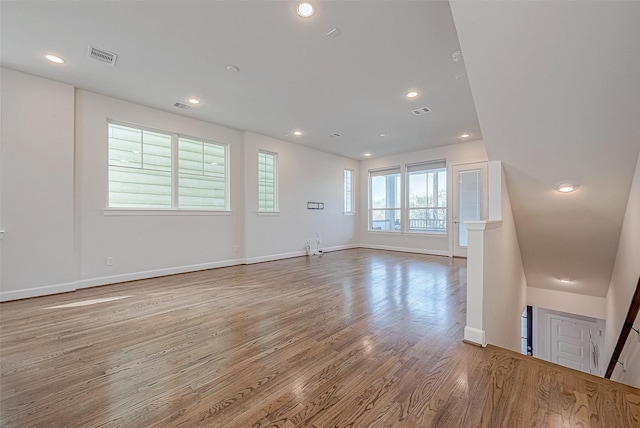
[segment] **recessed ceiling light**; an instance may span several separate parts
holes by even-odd
[[[315,9],[313,4],[311,2],[305,1],[301,1],[303,2],[299,2],[296,6],[296,11],[298,15],[304,18],[306,18],[311,17],[314,13]]]
[[[302,132],[300,131],[294,131],[293,134],[297,136],[301,136],[302,134]]]
[[[380,133],[379,135],[380,137],[384,137],[387,135],[384,133]]]
[[[201,101],[199,99],[195,98],[189,98],[188,101],[190,103],[196,105],[201,103]]]
[[[406,94],[406,96],[409,98],[414,98],[418,96],[418,92],[414,91],[411,91]]]
[[[569,193],[575,191],[580,186],[574,182],[570,181],[562,181],[557,183],[556,183],[554,187],[558,192],[565,193]]]
[[[564,277],[560,277],[562,278],[558,278],[559,282],[563,283],[564,284],[568,284],[572,282],[572,280],[568,278]]]
[[[371,155],[371,153],[367,152],[368,153],[364,153],[365,158],[366,157],[370,157]]]
[[[459,137],[463,138],[467,138],[471,135],[469,134],[463,134]]]
[[[47,54],[43,56],[51,62],[55,63],[60,64],[64,63],[66,61],[64,59],[56,55],[51,54]]]
[[[234,65],[229,65],[226,67],[227,71],[231,72],[236,73],[240,71],[239,67],[238,67]]]

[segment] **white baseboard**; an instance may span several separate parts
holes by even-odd
[[[58,284],[13,291],[4,291],[0,292],[0,302],[23,299],[48,295],[70,292],[76,290],[76,283],[71,282],[69,283]]]
[[[243,259],[235,259],[223,261],[198,264],[138,272],[80,280],[76,284],[76,289],[81,289],[104,285],[112,284],[150,278],[197,271],[237,265],[243,264]]]
[[[295,257],[306,256],[306,251],[297,251],[295,252],[283,253],[279,254],[247,258],[244,260],[244,264],[251,264],[278,260]]]
[[[375,249],[393,251],[402,252],[423,254],[427,255],[446,256],[450,255],[448,251],[427,249],[414,248],[404,247],[397,247],[381,245],[369,244],[358,244],[357,247],[371,249]]]
[[[217,268],[245,264],[251,264],[297,257],[306,256],[306,250],[248,258],[174,267],[115,275],[79,280],[75,282],[38,287],[21,290],[0,292],[0,302],[29,298],[74,291],[74,290],[144,279]],[[347,244],[319,249],[324,253],[357,248],[365,248],[434,255],[441,255],[448,256],[447,252],[431,250],[363,244]]]
[[[465,326],[464,331],[464,340],[483,347],[486,347],[485,331],[474,328],[469,326]]]

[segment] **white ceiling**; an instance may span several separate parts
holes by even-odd
[[[317,1],[317,13],[307,20],[295,15],[295,1],[203,1],[17,2],[1,1],[2,65],[75,85],[77,87],[164,110],[313,147],[359,160],[368,151],[375,157],[457,143],[462,133],[470,133],[469,141],[481,137],[467,78],[454,78],[465,71],[463,62],[453,62],[450,55],[459,48],[448,2],[396,2]],[[87,57],[88,44],[119,54],[115,68]],[[177,101],[185,103],[191,95],[202,99],[202,104],[185,112],[172,106]],[[65,58],[67,63],[59,67],[42,59],[45,52],[53,52]],[[427,105],[433,111],[423,116],[412,115],[411,110]],[[421,95],[412,101],[403,96],[413,88]],[[227,64],[241,68],[239,74],[226,71]],[[335,27],[341,32],[337,38],[326,36]],[[300,129],[304,134],[298,138],[291,133]],[[342,137],[330,138],[336,132]]]
[[[460,134],[471,133],[470,140],[483,138],[490,158],[504,161],[528,285],[600,296],[606,295],[632,176],[640,145],[640,54],[640,2],[480,2],[444,1],[317,1],[318,13],[308,20],[295,15],[293,1],[179,1],[61,2],[1,1],[1,65],[118,98],[239,129],[247,130],[360,160],[367,151],[378,157],[461,142]],[[87,58],[88,44],[119,54],[115,68]],[[552,190],[552,185],[564,178],[580,181],[580,191],[563,196]],[[202,99],[203,104],[185,111],[171,107],[175,101],[185,102],[190,95]],[[47,63],[41,56],[46,52],[58,53],[68,61],[62,67]],[[451,54],[461,46],[465,57],[464,63],[451,61]],[[417,117],[410,111],[426,105],[434,111]],[[403,96],[411,88],[421,92],[418,98],[410,101]],[[560,284],[557,277],[574,278],[572,286]],[[225,69],[231,63],[242,70],[234,74]],[[341,32],[335,39],[326,35],[335,27]],[[299,138],[291,134],[297,128],[305,133]],[[470,76],[456,79],[466,69]]]
[[[640,2],[455,2],[451,6],[488,155],[492,159],[501,159],[504,164],[528,285],[598,296],[606,295],[616,255],[622,222],[640,146]],[[562,180],[576,180],[581,186],[572,194],[561,194],[553,190],[553,185]],[[558,277],[575,279],[571,285],[559,284]]]

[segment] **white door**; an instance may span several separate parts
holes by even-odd
[[[580,371],[591,373],[591,326],[589,325],[569,321],[553,317],[551,319],[551,362]]]
[[[487,162],[478,163],[459,165],[454,165],[452,169],[454,186],[453,187],[453,213],[452,217],[453,221],[453,255],[459,257],[467,257],[468,235],[467,229],[464,223],[466,221],[487,219],[488,192],[487,194]]]

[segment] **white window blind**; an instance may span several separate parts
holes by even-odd
[[[258,154],[258,212],[277,212],[277,154],[260,150]]]
[[[171,166],[172,162],[171,135],[123,126],[113,124],[109,124],[109,207],[172,208],[172,187]]]
[[[392,231],[401,231],[401,190],[400,167],[394,167],[392,168],[369,171],[369,186],[370,190],[369,201],[369,230]]]
[[[179,207],[189,209],[222,210],[226,208],[226,146],[180,137],[178,141],[179,151]]]
[[[353,170],[349,169],[344,169],[344,213],[354,213],[353,205],[353,201],[354,197],[353,192]]]
[[[444,233],[447,229],[447,185],[446,160],[433,161],[407,165],[407,189],[408,213],[407,230],[411,232],[427,232]]]
[[[154,131],[116,123],[108,123],[109,164],[109,194],[108,207],[113,208],[211,210],[229,210],[228,194],[227,146],[161,131]]]

